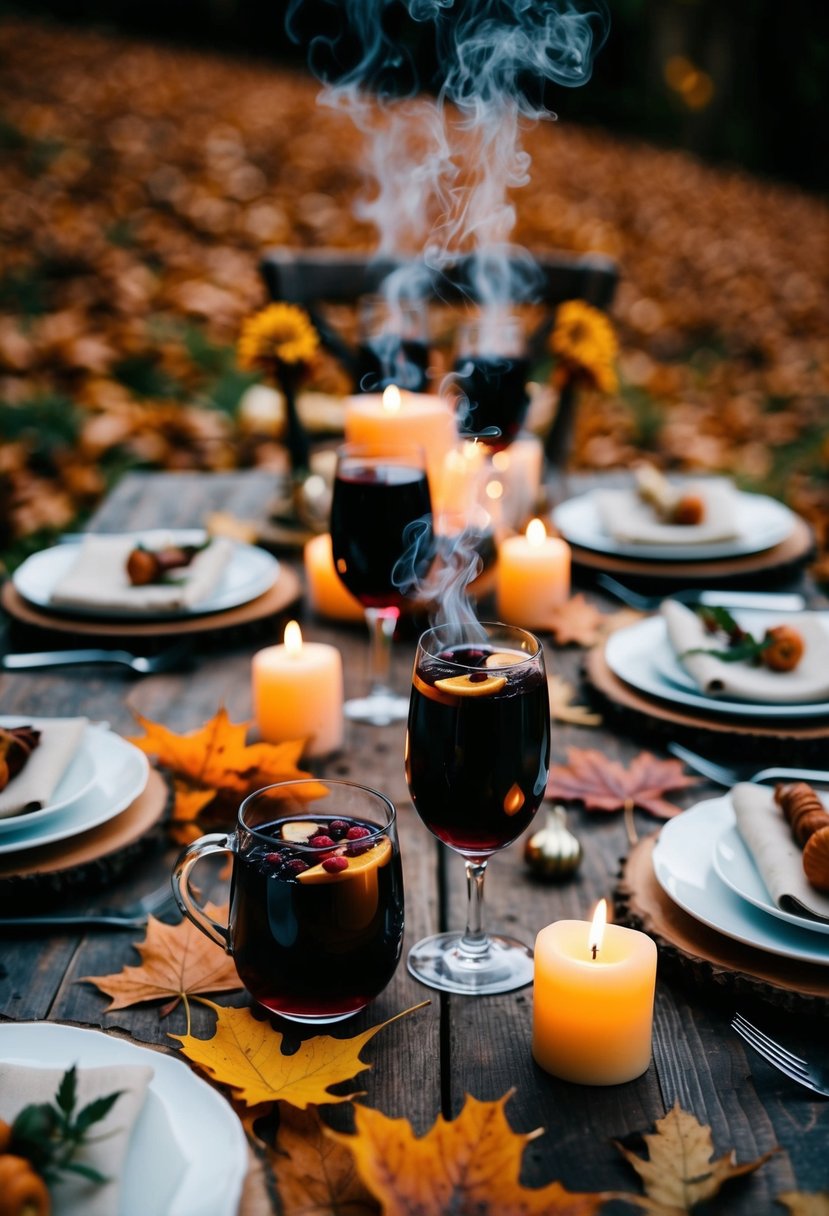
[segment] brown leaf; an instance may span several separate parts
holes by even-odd
[[[499,1100],[484,1103],[468,1095],[459,1117],[449,1123],[440,1115],[429,1132],[418,1140],[406,1119],[390,1119],[380,1112],[361,1106],[355,1106],[356,1135],[350,1136],[330,1131],[328,1135],[351,1150],[362,1180],[381,1205],[384,1216],[412,1216],[416,1213],[474,1213],[478,1216],[594,1216],[608,1196],[567,1192],[557,1181],[538,1189],[525,1188],[518,1182],[524,1148],[539,1132],[526,1135],[512,1132],[503,1110],[512,1090]]]
[[[643,1136],[649,1154],[648,1158],[642,1158],[615,1141],[617,1147],[642,1180],[648,1201],[640,1204],[647,1211],[666,1216],[685,1216],[699,1203],[716,1196],[724,1184],[731,1179],[754,1172],[772,1156],[776,1149],[763,1154],[752,1162],[737,1164],[733,1149],[715,1161],[711,1129],[697,1120],[695,1116],[681,1109],[677,1101],[669,1113],[655,1123],[656,1131]]]
[[[266,1146],[267,1158],[273,1170],[277,1190],[285,1216],[329,1216],[332,1212],[340,1216],[376,1216],[380,1209],[358,1175],[353,1155],[347,1143],[335,1141],[322,1122],[315,1107],[302,1111],[281,1101],[278,1134],[275,1144]]]
[[[790,1216],[829,1216],[829,1191],[808,1193],[804,1192],[784,1192],[776,1197],[776,1202],[784,1206],[787,1210]]]
[[[146,939],[136,947],[142,961],[139,966],[129,965],[113,975],[83,977],[83,981],[92,983],[112,999],[107,1012],[145,1002],[173,998],[171,1009],[182,999],[195,994],[214,993],[238,990],[242,987],[231,958],[187,919],[176,925],[167,925],[150,916],[148,921]],[[227,909],[208,904],[204,908],[217,921],[226,920]]]
[[[556,641],[561,645],[572,643],[588,647],[594,645],[600,640],[605,616],[596,606],[588,602],[582,593],[578,593],[555,610],[547,621],[546,627],[554,636]]]
[[[548,677],[548,683],[551,717],[555,720],[588,727],[601,725],[602,721],[601,715],[593,712],[587,707],[572,704],[575,693],[573,686],[562,677],[551,673]]]
[[[627,769],[598,750],[570,748],[567,754],[567,764],[551,766],[546,794],[549,798],[581,801],[586,809],[611,812],[635,806],[659,818],[669,818],[680,813],[680,808],[660,796],[666,791],[683,788],[695,784],[697,779],[683,773],[682,764],[676,760],[660,760],[648,752],[638,753]]]

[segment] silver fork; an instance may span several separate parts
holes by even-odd
[[[645,595],[635,591],[601,571],[596,577],[596,582],[622,602],[637,610],[650,611],[657,609],[667,597],[689,605],[700,604],[733,608],[750,608],[773,611],[790,612],[802,611],[805,607],[805,600],[801,595],[794,593],[771,593],[742,591],[687,589],[661,595]]]
[[[737,1012],[733,1019],[731,1025],[738,1035],[771,1064],[790,1078],[813,1092],[825,1097],[829,1097],[829,1070],[809,1064],[761,1031]]]
[[[100,928],[137,929],[146,927],[149,914],[161,920],[177,910],[171,885],[169,881],[134,903],[117,908],[104,908],[95,913],[44,914],[0,918],[0,929],[23,929]]]
[[[113,649],[76,649],[14,654],[8,654],[0,658],[0,667],[9,671],[28,670],[85,665],[110,665],[124,667],[139,675],[156,674],[173,670],[184,665],[191,654],[191,645],[187,642],[180,642],[153,656],[137,656],[125,650]]]
[[[767,781],[792,779],[822,783],[829,783],[829,772],[804,768],[780,767],[769,767],[755,771],[751,765],[726,766],[700,756],[679,744],[671,742],[667,744],[667,750],[690,768],[717,784],[728,787],[742,781],[761,783]]]

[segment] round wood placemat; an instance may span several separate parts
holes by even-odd
[[[654,874],[652,855],[658,832],[636,843],[623,865],[614,895],[617,921],[630,927],[640,929],[656,940],[660,953],[660,968],[681,975],[695,984],[704,983],[736,997],[759,998],[786,1009],[829,1017],[829,968],[780,956],[740,943],[704,925],[678,907],[663,891]]]
[[[62,636],[65,646],[67,635],[84,639],[92,637],[108,642],[113,640],[169,641],[191,637],[195,641],[203,640],[211,634],[255,626],[269,621],[299,599],[302,593],[302,586],[298,573],[284,564],[280,564],[277,579],[269,590],[247,603],[219,612],[176,619],[151,621],[104,619],[71,616],[51,612],[31,604],[21,596],[11,581],[7,580],[0,591],[0,603],[18,625],[31,629]]]
[[[757,760],[759,767],[776,763],[810,763],[813,767],[824,768],[829,739],[829,718],[789,720],[774,718],[763,719],[708,715],[696,708],[651,697],[622,681],[609,667],[605,653],[606,642],[589,652],[584,662],[584,673],[599,702],[599,708],[627,733],[667,739],[688,744],[692,747],[727,750],[731,759]]]
[[[84,894],[116,879],[132,865],[139,854],[165,843],[164,826],[171,795],[166,780],[156,771],[151,769],[145,790],[125,810],[107,822],[69,839],[0,856],[0,906],[14,905],[9,911],[20,911],[36,902],[39,908],[46,899],[61,899],[74,893]]]
[[[798,516],[791,534],[779,544],[762,552],[705,561],[672,561],[627,557],[572,546],[572,564],[592,573],[604,572],[641,586],[665,586],[704,587],[765,585],[792,577],[813,556],[815,544],[811,527]]]

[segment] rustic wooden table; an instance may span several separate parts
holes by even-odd
[[[638,1182],[611,1141],[648,1129],[676,1102],[711,1127],[719,1155],[733,1148],[741,1162],[779,1145],[779,1151],[755,1176],[732,1183],[706,1210],[737,1215],[778,1211],[774,1197],[791,1190],[815,1191],[829,1185],[829,1102],[815,1099],[747,1050],[728,1026],[734,1010],[729,995],[658,977],[652,1065],[640,1080],[615,1088],[586,1088],[559,1081],[538,1070],[530,1055],[532,989],[480,1000],[428,993],[400,965],[394,980],[372,1007],[342,1030],[351,1034],[431,996],[431,1005],[376,1037],[367,1052],[375,1067],[360,1077],[367,1103],[394,1117],[406,1117],[420,1134],[430,1127],[439,1112],[454,1117],[469,1093],[482,1100],[496,1099],[515,1087],[506,1112],[516,1130],[547,1129],[526,1149],[522,1179],[529,1186],[557,1179],[571,1190],[638,1190]],[[251,716],[250,657],[256,643],[234,637],[226,650],[213,642],[191,672],[131,680],[105,668],[5,675],[0,680],[2,713],[56,714],[84,712],[130,735],[134,709],[180,732],[197,727],[223,703],[237,722]],[[106,1016],[104,996],[79,977],[110,973],[135,960],[131,942],[140,934],[100,931],[26,935],[17,930],[0,941],[0,1015],[17,1020],[52,1019],[123,1028],[141,1042],[164,1043],[167,1031],[182,1032],[182,1016],[160,1021],[156,1007],[136,1008]],[[370,727],[348,724],[344,750],[325,764],[325,773],[370,783],[385,791],[397,804],[406,884],[406,947],[428,932],[461,925],[466,911],[462,860],[443,853],[415,815],[408,798],[402,763],[404,726]],[[492,860],[487,880],[488,923],[531,941],[542,926],[560,918],[585,919],[599,897],[610,896],[627,843],[621,816],[575,812],[569,823],[584,845],[584,861],[577,879],[564,886],[543,886],[528,879],[519,842]],[[199,525],[207,509],[263,517],[272,489],[268,476],[253,475],[129,475],[90,522],[94,531]],[[305,636],[337,645],[343,653],[347,695],[362,686],[367,645],[363,630],[317,620],[305,613]],[[595,747],[625,763],[643,746],[602,729],[553,724],[553,760],[562,761],[568,746]],[[176,854],[170,850],[144,860],[105,902],[129,901],[159,884]],[[775,1023],[809,1055],[826,1057],[826,1021],[791,1013]],[[578,685],[582,651],[555,647],[546,641],[548,667]],[[413,643],[395,647],[394,676],[400,689],[408,685]],[[684,806],[718,792],[704,783],[675,797]],[[207,1034],[210,1015],[194,1006],[194,1033]],[[759,1001],[743,1011],[769,1022],[770,1009]],[[656,830],[656,822],[636,812],[640,834]]]

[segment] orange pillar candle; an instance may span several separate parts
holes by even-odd
[[[343,676],[341,654],[335,647],[326,644],[304,642],[297,622],[291,621],[286,625],[283,644],[266,648],[256,653],[252,661],[252,686],[255,719],[263,740],[276,743],[305,738],[308,742],[303,753],[307,757],[326,755],[341,747],[343,740]]]
[[[430,486],[437,487],[446,457],[458,440],[454,411],[445,399],[433,394],[418,394],[399,389],[391,384],[380,394],[367,394],[348,397],[345,402],[344,433],[346,442],[373,445],[419,446],[425,453]]]
[[[313,612],[320,616],[345,621],[363,622],[365,618],[364,609],[358,600],[346,589],[335,568],[330,533],[314,536],[304,547],[304,563],[308,603]]]
[[[542,1069],[562,1079],[588,1085],[613,1085],[631,1081],[646,1071],[650,1063],[657,952],[654,942],[642,932],[611,924],[604,926],[605,901],[601,901],[592,925],[581,921],[558,921],[540,930],[535,943],[532,1055]]]
[[[528,524],[525,534],[506,538],[499,544],[496,592],[498,617],[502,621],[532,629],[543,629],[548,626],[552,610],[567,600],[570,592],[570,576],[571,554],[569,545],[562,539],[548,536],[541,520],[535,519]]]

